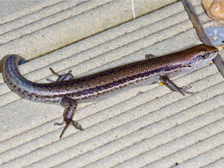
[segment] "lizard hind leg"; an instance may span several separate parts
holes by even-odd
[[[74,77],[71,73],[72,71],[71,70],[67,73],[61,75],[57,73],[51,68],[48,69],[53,73],[51,74],[53,74],[57,76],[58,77],[56,81],[52,80],[48,78],[46,80],[52,83],[57,82],[66,81],[74,78]]]
[[[77,103],[78,104],[76,100],[70,98],[64,97],[61,101],[61,105],[66,108],[63,117],[64,115],[64,121],[61,123],[55,123],[55,125],[61,125],[65,124],[65,126],[60,136],[60,140],[61,139],[64,133],[71,123],[76,129],[77,129],[82,131],[83,129],[81,125],[77,122],[73,120],[72,119],[74,115],[74,113],[77,107]]]

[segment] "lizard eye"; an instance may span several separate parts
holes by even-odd
[[[199,56],[203,59],[205,59],[209,57],[209,53],[207,53]]]

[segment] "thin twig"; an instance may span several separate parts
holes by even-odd
[[[189,17],[192,22],[193,25],[196,30],[197,33],[200,39],[204,44],[208,45],[213,46],[213,44],[206,32],[199,20],[197,15],[190,1],[188,0],[182,0],[182,2]],[[220,55],[218,54],[213,60],[213,61],[224,78],[224,62]]]
[[[132,6],[132,10],[134,20],[135,18],[135,13],[134,0],[131,0]]]

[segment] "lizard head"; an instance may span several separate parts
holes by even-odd
[[[188,60],[189,60],[187,64],[187,66],[191,68],[196,69],[201,66],[207,63],[213,59],[214,58],[215,58],[218,53],[219,50],[215,47],[211,46],[207,46],[207,45],[202,44],[197,46],[196,46],[190,49],[193,50],[192,54],[189,55]]]

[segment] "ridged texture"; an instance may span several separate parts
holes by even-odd
[[[59,106],[33,102],[22,99],[10,91],[1,77],[0,84],[0,167],[120,167],[169,167],[177,165],[176,167],[223,167],[224,112],[224,82],[222,77],[218,72],[214,64],[210,64],[197,71],[174,80],[180,87],[192,83],[192,91],[199,92],[194,95],[184,97],[178,93],[171,92],[164,86],[153,85],[135,88],[127,92],[91,104],[80,104],[74,118],[84,127],[85,131],[78,131],[71,127],[67,131],[62,139],[58,139],[62,128],[52,125],[62,119],[63,108]],[[53,78],[48,68],[52,68],[58,72],[67,72],[70,68],[76,77],[93,73],[124,64],[145,59],[144,54],[162,55],[182,50],[200,43],[196,38],[196,34],[181,3],[178,2],[156,11],[102,32],[73,44],[64,47],[20,66],[21,73],[32,81],[44,82],[47,77]],[[199,4],[195,8],[205,26],[213,25],[205,14],[202,8]],[[26,50],[27,55],[34,53],[34,51]],[[4,44],[12,47],[11,42]],[[50,26],[46,29],[52,30]],[[17,42],[23,39],[16,39]],[[23,52],[17,54],[25,53],[25,48]]]

